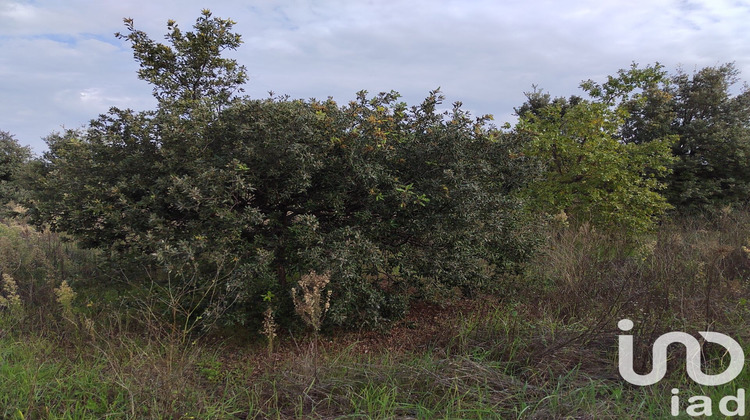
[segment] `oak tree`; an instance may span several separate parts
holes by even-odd
[[[205,11],[192,33],[178,32],[173,21],[168,24],[174,48],[156,44],[126,21],[142,77],[152,83],[160,106],[154,111],[113,110],[91,122],[86,129],[51,136],[38,180],[33,208],[36,221],[73,234],[88,246],[105,248],[120,265],[155,267],[148,279],[164,285],[184,284],[186,306],[201,306],[190,316],[208,318],[222,312],[225,321],[244,322],[261,313],[260,296],[270,290],[290,309],[290,289],[303,273],[330,272],[332,297],[329,321],[350,326],[377,325],[404,315],[410,297],[424,297],[454,290],[468,294],[493,284],[499,273],[527,256],[531,242],[522,222],[523,213],[514,192],[523,186],[529,170],[527,160],[508,157],[518,151],[517,137],[505,135],[492,127],[488,117],[472,118],[457,102],[449,113],[437,110],[443,98],[434,91],[419,106],[407,107],[394,91],[369,97],[362,91],[350,104],[313,100],[230,98],[243,79],[237,65],[218,56],[224,49],[238,44],[229,21],[214,19]]]

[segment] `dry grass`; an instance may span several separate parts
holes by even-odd
[[[24,230],[20,225],[1,227],[0,241],[15,248],[0,250],[0,268],[15,280],[15,290],[6,279],[2,295],[7,303],[17,295],[28,315],[14,321],[8,310],[0,310],[0,417],[11,418],[378,418],[526,418],[530,419],[657,418],[665,415],[670,386],[687,384],[677,370],[658,387],[635,389],[622,382],[616,369],[616,320],[627,317],[636,321],[639,342],[649,343],[652,336],[670,330],[696,331],[709,327],[748,343],[744,321],[748,313],[750,261],[750,213],[727,212],[713,219],[692,219],[665,224],[658,232],[629,241],[584,226],[560,228],[552,233],[538,260],[531,263],[525,277],[512,280],[526,285],[511,296],[483,296],[473,300],[448,301],[439,306],[420,303],[387,333],[320,330],[327,303],[325,275],[309,274],[295,295],[301,315],[311,325],[309,335],[299,336],[272,327],[278,345],[269,348],[259,343],[231,346],[213,336],[176,335],[155,316],[140,320],[137,329],[123,325],[129,314],[88,301],[86,283],[80,276],[88,266],[76,249],[54,244],[55,237]],[[31,254],[41,258],[30,267],[20,268]]]
[[[691,327],[733,329],[743,313],[740,307],[750,294],[750,285],[745,281],[750,271],[750,257],[741,249],[750,239],[750,216],[747,212],[725,213],[717,219],[695,218],[666,223],[656,233],[630,240],[595,230],[587,225],[565,229],[554,233],[532,267],[531,276],[542,281],[547,292],[543,304],[560,319],[588,320],[592,322],[628,317],[636,321],[641,330],[660,334],[668,329]]]

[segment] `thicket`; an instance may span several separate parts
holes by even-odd
[[[585,224],[633,242],[671,214],[745,205],[750,191],[750,108],[748,88],[731,95],[738,74],[732,64],[669,76],[660,65],[622,70],[602,83],[586,81],[580,85],[588,97],[555,98],[535,88],[517,110],[519,124],[499,130],[488,116],[473,118],[457,101],[449,111],[441,111],[443,97],[435,90],[417,107],[402,103],[395,91],[370,96],[364,91],[346,105],[327,100],[296,100],[285,97],[254,99],[239,96],[247,78],[245,68],[221,53],[240,47],[241,37],[232,31],[234,22],[204,12],[190,31],[184,31],[173,21],[168,22],[167,44],[156,42],[125,19],[126,33],[116,36],[131,44],[141,77],[152,85],[159,107],[146,112],[113,108],[83,129],[49,135],[47,152],[36,160],[8,134],[3,133],[0,184],[3,203],[22,202],[33,225],[68,234],[82,247],[101,251],[101,289],[120,291],[180,334],[215,325],[244,324],[274,317],[284,322],[295,313],[292,290],[304,276],[327,272],[330,306],[325,322],[350,327],[377,327],[402,317],[412,299],[438,300],[449,295],[471,296],[481,292],[510,293],[507,279],[520,272],[544,237],[540,227],[547,223]]]
[[[431,92],[419,106],[407,106],[395,92],[370,95],[362,91],[347,105],[328,100],[238,97],[247,71],[220,54],[241,44],[232,22],[203,13],[189,33],[170,20],[165,45],[152,40],[128,19],[123,40],[131,42],[141,78],[151,83],[160,105],[151,111],[112,109],[83,128],[50,135],[46,154],[37,159],[10,134],[0,131],[0,377],[0,416],[23,418],[83,417],[170,418],[213,417],[263,418],[359,416],[435,418],[514,417],[664,417],[664,394],[689,382],[675,369],[658,388],[634,390],[617,379],[613,361],[616,321],[624,316],[635,321],[642,345],[635,354],[646,370],[651,339],[667,331],[719,330],[747,344],[750,219],[746,206],[750,189],[750,95],[746,86],[732,94],[739,72],[730,64],[669,76],[660,65],[625,68],[601,83],[586,80],[581,86],[587,97],[556,98],[535,88],[518,109],[519,124],[498,130],[488,117],[473,118],[456,103],[446,112],[439,92]],[[325,330],[337,325],[349,328],[397,326],[389,348]],[[395,324],[416,300],[467,304],[468,313],[434,316],[426,312]],[[268,338],[264,352],[246,343],[228,351],[214,340],[226,331]],[[313,344],[308,352],[297,345],[294,319],[310,326]],[[706,363],[719,366],[723,355],[707,347]],[[728,384],[710,392],[726,396]],[[455,297],[481,297],[470,304]],[[214,334],[201,341],[198,331]]]
[[[633,387],[619,379],[616,364],[617,320],[625,316],[635,321],[641,372],[646,370],[653,339],[666,331],[717,330],[747,344],[748,289],[747,276],[750,272],[750,213],[728,210],[711,217],[688,217],[661,225],[657,231],[632,242],[585,225],[548,227],[548,236],[515,285],[515,292],[499,303],[495,295],[472,301],[453,299],[445,312],[421,304],[418,312],[395,326],[391,336],[358,334],[324,334],[316,354],[295,345],[287,331],[280,332],[278,345],[267,356],[262,344],[210,338],[184,341],[129,328],[122,314],[129,306],[101,294],[103,287],[84,286],[99,275],[96,251],[81,250],[55,233],[37,231],[15,220],[0,225],[0,269],[13,279],[0,284],[0,374],[0,417],[15,418],[105,417],[140,418],[327,418],[356,415],[367,417],[466,418],[665,418],[671,388],[678,387],[683,395],[726,396],[749,378],[746,372],[734,382],[708,390],[691,383],[680,363],[655,387]],[[725,354],[707,347],[705,361],[718,366]]]
[[[244,323],[263,312],[262,296],[276,295],[281,316],[291,312],[291,289],[303,276],[313,271],[330,273],[331,307],[326,319],[337,325],[374,327],[402,316],[411,297],[428,298],[458,291],[467,295],[490,287],[498,274],[510,270],[530,252],[533,239],[515,192],[524,186],[534,167],[528,159],[508,157],[519,152],[519,137],[493,128],[488,117],[473,118],[456,103],[448,113],[438,110],[443,98],[433,91],[421,105],[409,107],[393,92],[368,97],[364,91],[346,106],[333,101],[232,98],[244,78],[243,69],[231,60],[219,58],[217,51],[236,47],[238,37],[231,34],[232,21],[214,18],[206,11],[191,32],[183,33],[173,21],[169,23],[168,45],[157,44],[126,21],[130,40],[141,67],[140,76],[152,83],[160,106],[154,111],[110,110],[81,131],[71,130],[48,138],[49,151],[38,161],[30,182],[33,198],[27,202],[34,223],[74,235],[84,247],[105,248],[110,259],[137,289],[155,289],[166,297],[156,311],[187,330],[199,319],[208,326],[215,321]]]

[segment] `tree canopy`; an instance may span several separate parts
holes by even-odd
[[[654,117],[650,119],[652,126],[680,137],[672,152],[678,159],[665,194],[674,205],[687,210],[732,204],[746,204],[750,199],[750,91],[746,85],[741,88],[738,94],[732,95],[731,91],[738,81],[738,71],[732,63],[719,66],[703,68],[691,75],[679,71],[672,79],[668,90],[673,99],[662,112],[653,113]],[[669,120],[669,126],[663,123]]]
[[[238,99],[227,96],[239,84],[241,77],[224,78],[212,65],[195,67],[194,63],[228,63],[219,57],[225,44],[235,45],[240,39],[227,31],[232,25],[205,12],[191,33],[176,32],[176,24],[170,21],[168,38],[180,47],[173,49],[157,45],[126,22],[143,78],[151,82],[160,101],[157,111],[112,110],[84,128],[50,136],[32,207],[35,221],[75,235],[87,246],[108,248],[116,261],[167,267],[162,275],[174,281],[175,268],[189,261],[191,269],[180,281],[221,278],[214,306],[204,304],[206,313],[234,304],[233,318],[242,323],[247,313],[259,310],[260,296],[269,290],[288,301],[290,287],[300,276],[313,270],[331,274],[332,303],[330,321],[349,326],[374,325],[403,315],[409,297],[443,293],[454,289],[468,294],[491,285],[496,273],[506,270],[529,253],[530,243],[519,201],[513,193],[523,186],[531,167],[526,160],[509,158],[519,147],[517,137],[498,132],[487,117],[472,118],[457,102],[450,112],[437,111],[444,98],[435,90],[420,105],[408,107],[394,91],[369,97],[365,91],[343,107],[332,100]]]
[[[160,101],[168,101],[170,108],[181,109],[194,106],[196,102],[205,101],[211,106],[220,107],[226,104],[234,93],[242,91],[241,86],[246,82],[247,76],[245,67],[237,64],[236,60],[225,58],[221,55],[224,51],[237,49],[241,44],[241,36],[231,31],[235,23],[230,19],[214,18],[209,10],[203,10],[193,27],[193,32],[183,32],[175,21],[169,20],[167,24],[168,32],[164,37],[171,45],[154,42],[145,32],[135,29],[134,21],[128,18],[124,19],[127,34],[117,33],[117,38],[130,41],[136,61],[140,64],[139,77],[149,82],[153,87],[154,96]]]
[[[747,85],[737,88],[739,72],[731,62],[720,66],[702,68],[691,74],[681,71],[668,77],[662,70],[663,77],[647,85],[637,95],[622,103],[627,115],[619,137],[622,142],[629,144],[644,144],[672,135],[676,140],[671,148],[675,160],[672,172],[662,179],[668,187],[662,192],[671,204],[681,211],[691,211],[724,206],[728,204],[746,204],[750,198],[750,95]]]
[[[651,89],[662,77],[659,66],[640,69],[634,66],[629,70],[623,70],[602,85],[587,81],[581,84],[593,99],[579,97],[551,99],[550,95],[536,90],[528,94],[528,101],[517,110],[520,118],[516,130],[528,139],[524,153],[539,160],[546,168],[543,176],[529,186],[525,193],[531,208],[553,214],[562,212],[579,220],[591,222],[602,227],[615,228],[632,233],[648,230],[669,206],[659,191],[666,187],[660,180],[669,172],[671,163],[670,148],[676,138],[666,135],[642,144],[621,140],[628,127],[626,122],[630,115],[628,107],[644,100],[640,91]]]

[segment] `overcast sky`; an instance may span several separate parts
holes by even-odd
[[[210,8],[215,16],[237,20],[235,30],[243,36],[244,44],[231,56],[247,67],[250,77],[244,92],[252,97],[266,97],[269,91],[303,99],[331,97],[344,104],[364,89],[372,93],[397,90],[409,105],[417,104],[434,88],[441,87],[447,102],[460,101],[475,114],[493,113],[497,124],[514,120],[513,109],[524,101],[523,93],[535,84],[556,96],[577,93],[580,81],[591,78],[600,81],[635,62],[645,65],[660,61],[671,73],[679,67],[688,71],[735,61],[742,80],[750,80],[750,2],[738,0],[548,0],[409,0],[349,1],[237,0],[0,0],[0,130],[13,133],[20,143],[31,146],[38,153],[46,148],[42,138],[64,128],[79,128],[112,106],[142,110],[154,108],[150,85],[136,77],[138,67],[126,42],[116,39],[113,33],[124,30],[122,18],[133,17],[137,29],[145,30],[154,39],[163,40],[167,19],[175,19],[183,30],[190,29],[203,8]]]

